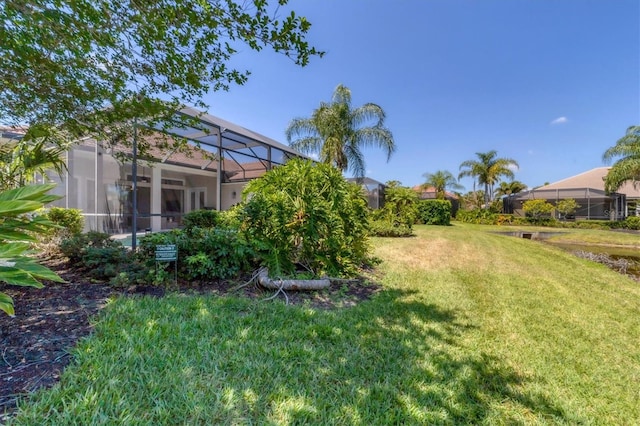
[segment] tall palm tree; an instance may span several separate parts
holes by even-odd
[[[443,170],[439,170],[434,173],[426,173],[422,176],[427,180],[420,186],[424,189],[431,187],[435,188],[436,194],[436,198],[441,199],[445,199],[445,193],[447,189],[458,190],[464,189],[464,187],[458,183],[456,178],[449,171]]]
[[[513,179],[514,175],[511,167],[520,167],[514,159],[497,157],[497,153],[494,149],[485,153],[475,153],[479,160],[468,160],[461,163],[460,168],[461,171],[458,177],[459,179],[468,176],[476,179],[479,184],[484,186],[485,208],[489,208],[489,204],[493,199],[494,186],[502,176]],[[474,183],[474,191],[475,189],[475,181]]]
[[[320,106],[315,110],[310,118],[294,118],[286,130],[286,137],[291,147],[303,153],[310,154],[318,153],[320,161],[331,164],[343,171],[348,170],[352,172],[355,177],[364,177],[366,169],[362,148],[369,147],[376,147],[381,148],[387,153],[387,162],[395,150],[395,144],[391,131],[384,126],[385,114],[381,107],[372,103],[368,103],[356,108],[351,107],[351,91],[346,87],[340,84],[335,90],[330,103],[321,102]]]
[[[506,182],[508,181],[501,181],[499,185],[496,189],[494,194],[496,197],[500,197],[504,195],[510,195],[518,193],[523,191],[528,187],[523,183],[516,180]]]
[[[627,130],[625,136],[619,139],[614,146],[607,149],[603,155],[603,160],[608,163],[615,158],[619,158],[613,165],[609,171],[605,179],[605,190],[608,192],[614,192],[620,188],[625,182],[631,181],[635,188],[640,184],[640,126],[630,126]]]

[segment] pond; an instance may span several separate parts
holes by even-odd
[[[512,232],[499,232],[499,234],[540,241],[560,248],[577,256],[601,263],[602,263],[619,272],[630,275],[635,279],[640,281],[640,249],[625,247],[601,245],[596,245],[576,244],[564,242],[556,242],[548,238],[563,234],[563,232],[527,231],[514,231]]]

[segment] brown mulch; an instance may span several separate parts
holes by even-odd
[[[0,289],[14,299],[16,315],[12,318],[0,311],[0,423],[7,419],[15,409],[18,399],[39,389],[53,386],[58,380],[63,370],[71,360],[69,350],[82,338],[89,335],[92,331],[91,318],[107,305],[109,298],[120,296],[148,295],[161,297],[166,293],[163,288],[147,286],[134,286],[127,289],[116,289],[108,284],[92,282],[81,273],[68,268],[66,263],[50,261],[45,263],[65,279],[66,283],[48,283],[41,289],[7,286]],[[371,297],[380,287],[370,283],[363,285],[358,281],[347,281],[342,283],[332,283],[331,288],[320,292],[287,292],[286,296],[290,304],[307,304],[322,309],[352,306]],[[180,284],[172,290],[177,292],[226,295],[234,285],[226,282]],[[275,291],[266,291],[251,284],[242,287],[234,293],[257,299],[265,299],[274,295]],[[277,297],[283,301],[286,297],[281,293]]]

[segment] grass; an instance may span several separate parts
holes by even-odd
[[[636,424],[640,422],[640,285],[603,267],[541,243],[494,234],[489,227],[456,224],[450,227],[417,227],[415,238],[374,240],[377,255],[382,258],[383,289],[373,299],[351,308],[325,310],[233,298],[172,296],[161,299],[118,299],[96,321],[96,333],[73,350],[77,358],[54,389],[41,392],[24,405],[12,424],[362,424]]]

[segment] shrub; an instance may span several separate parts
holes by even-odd
[[[82,215],[82,211],[78,209],[72,209],[53,207],[46,212],[45,216],[48,220],[63,228],[55,230],[54,235],[63,238],[82,233],[84,226],[84,218]]]
[[[531,223],[538,224],[549,224],[555,221],[552,219],[551,214],[554,210],[554,206],[545,200],[541,199],[534,199],[532,200],[528,200],[523,203],[523,209],[528,219]]]
[[[575,212],[580,206],[575,199],[565,199],[558,201],[555,208],[558,212],[560,217],[565,219],[569,216],[575,213]]]
[[[369,247],[367,236],[368,218],[367,202],[361,189],[358,185],[348,183],[337,169],[327,164],[315,164],[310,161],[295,159],[266,173],[263,177],[250,182],[245,189],[244,196],[248,200],[243,207],[243,230],[248,240],[255,244],[263,264],[269,267],[272,276],[293,275],[299,264],[318,276],[325,274],[333,276],[351,275],[367,259]]]
[[[497,214],[496,214],[484,209],[475,209],[473,210],[459,210],[456,215],[456,220],[467,223],[478,224],[496,224],[497,220]]]
[[[451,220],[451,202],[447,200],[432,199],[434,200],[419,200],[417,204],[418,212],[418,222],[429,225],[449,225]]]
[[[180,276],[189,279],[225,279],[235,277],[249,268],[255,255],[253,249],[237,229],[221,227],[207,229],[195,227],[189,231],[175,230],[168,232],[151,234],[142,238],[137,256],[139,260],[150,269],[156,267],[155,255],[156,245],[162,245],[175,244],[178,252],[178,267]]]
[[[625,222],[625,228],[633,230],[640,230],[640,216],[630,216],[625,219],[624,224]]]
[[[396,185],[389,185],[385,191],[385,203],[383,207],[375,212],[375,220],[385,220],[395,226],[404,226],[411,229],[413,225],[418,217],[418,197],[415,191],[410,188],[403,187]]]
[[[192,211],[184,215],[183,219],[183,223],[185,230],[189,230],[193,228],[212,228],[218,225],[220,221],[220,212],[213,210],[209,210],[202,209],[198,210]]]
[[[71,263],[76,263],[81,262],[86,250],[90,247],[97,248],[122,247],[122,243],[111,239],[109,234],[92,231],[85,234],[78,234],[65,239],[60,244],[60,249],[63,254],[68,257]]]
[[[119,246],[96,247],[90,246],[86,247],[81,262],[82,266],[87,269],[90,276],[97,279],[109,279],[115,277],[123,268],[128,261],[127,256],[127,249],[121,245]]]

